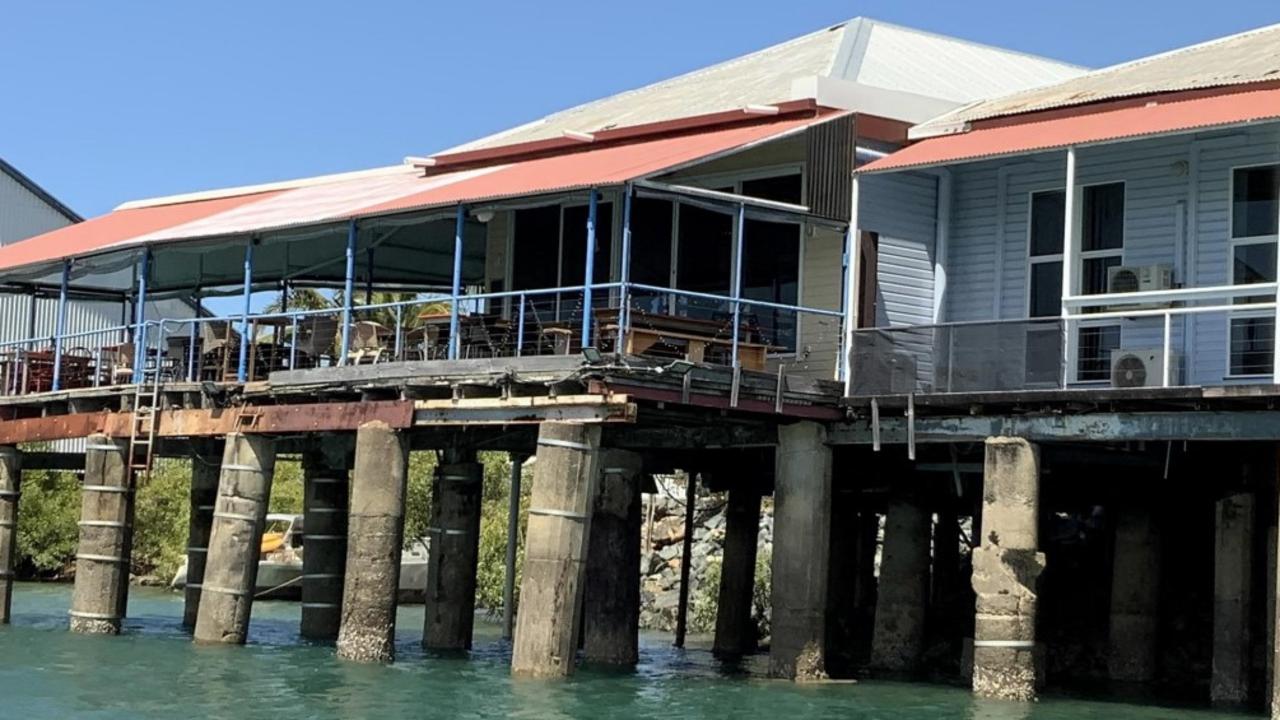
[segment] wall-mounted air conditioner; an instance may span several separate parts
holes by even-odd
[[[1114,294],[1135,292],[1167,290],[1173,288],[1173,270],[1171,265],[1165,264],[1143,266],[1117,266],[1108,268],[1107,279],[1107,294]],[[1164,304],[1147,304],[1142,307],[1168,306]],[[1132,309],[1139,306],[1124,306]]]
[[[1153,349],[1119,349],[1111,352],[1111,386],[1119,388],[1160,387],[1163,383],[1164,352],[1159,348]],[[1180,381],[1178,374],[1180,359],[1176,353],[1170,353],[1170,382],[1175,385]]]

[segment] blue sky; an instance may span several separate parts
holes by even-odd
[[[86,217],[101,214],[124,200],[391,164],[410,154],[424,154],[570,106],[724,60],[858,15],[862,15],[1093,66],[1104,65],[1280,21],[1277,0],[1234,0],[1212,4],[1182,0],[977,1],[968,3],[807,0],[660,0],[592,4],[551,0],[494,2],[329,2],[116,2],[6,2],[0,27],[0,155]]]

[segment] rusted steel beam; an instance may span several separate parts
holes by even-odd
[[[837,407],[788,403],[784,401],[780,413],[773,400],[759,400],[747,398],[740,398],[737,407],[732,407],[729,396],[724,396],[691,392],[686,400],[680,391],[620,384],[612,381],[608,386],[615,392],[624,392],[632,398],[681,405],[756,413],[763,413],[783,418],[787,417],[834,421],[844,419],[844,411]]]
[[[102,432],[112,414],[100,412],[18,419],[0,421],[0,444],[6,445],[16,443],[37,442],[86,437]]]
[[[222,436],[234,431],[264,434],[286,434],[333,431],[353,431],[365,422],[381,421],[396,429],[408,428],[413,424],[414,406],[412,401],[374,401],[237,407],[218,409],[177,409],[161,411],[157,417],[157,437],[176,437]],[[133,414],[123,413],[94,412],[0,421],[0,444],[35,442],[80,438],[99,433],[114,437],[129,437]]]

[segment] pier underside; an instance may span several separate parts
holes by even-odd
[[[480,450],[538,457],[533,470],[514,673],[541,677],[571,674],[579,647],[584,662],[632,665],[638,608],[635,547],[645,541],[637,492],[654,492],[653,474],[686,473],[686,503],[708,493],[727,502],[714,653],[729,658],[758,651],[753,605],[760,518],[772,515],[769,673],[805,681],[866,676],[921,678],[969,684],[981,695],[1027,701],[1048,687],[1257,708],[1269,700],[1273,683],[1280,387],[1269,386],[841,398],[838,384],[801,377],[630,357],[545,357],[393,363],[278,373],[257,384],[167,383],[158,387],[153,415],[155,455],[206,460],[193,475],[192,553],[208,553],[204,587],[187,598],[201,642],[243,642],[249,631],[254,544],[274,456],[291,453],[304,459],[311,545],[333,544],[305,569],[303,624],[311,638],[338,641],[340,655],[357,660],[391,661],[404,512],[405,452],[439,450],[426,595],[430,648],[466,651],[473,611]],[[0,399],[0,448],[11,448],[22,470],[95,468],[56,442],[96,436],[94,453],[111,442],[132,463],[140,426],[136,388],[99,388]],[[111,582],[109,591],[86,592],[81,614],[123,615],[122,583]],[[123,493],[113,516],[129,518],[132,493]],[[81,550],[87,561],[110,566],[109,552]],[[96,504],[83,516],[104,523]]]

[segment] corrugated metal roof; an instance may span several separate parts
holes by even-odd
[[[745,117],[734,124],[719,124],[696,131],[668,133],[600,147],[585,146],[577,150],[426,176],[420,170],[406,166],[402,171],[344,175],[327,183],[297,183],[286,189],[262,191],[260,186],[222,191],[183,202],[169,200],[160,204],[136,205],[0,249],[0,269],[8,270],[153,243],[264,232],[303,225],[313,225],[405,211],[619,184],[711,157],[774,140],[845,114],[835,110],[812,107],[780,115]]]
[[[858,18],[759,51],[677,77],[565,110],[532,122],[447,150],[457,152],[557,137],[567,131],[588,132],[799,99],[808,90],[795,87],[797,81],[823,77],[959,103],[1055,82],[1084,73],[1084,68],[1028,54],[1019,53],[864,18]]]
[[[992,118],[1143,95],[1280,80],[1280,24],[1278,24],[1113,66],[1056,84],[982,101],[948,113],[920,125],[912,130],[912,137],[928,137],[940,134],[964,131],[964,124]]]
[[[923,140],[863,167],[860,174],[975,160],[1122,139],[1196,130],[1256,121],[1280,119],[1280,88],[1210,95],[1190,99],[1062,117],[1035,122],[1009,124]]]

